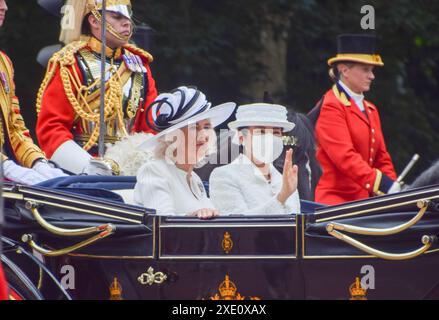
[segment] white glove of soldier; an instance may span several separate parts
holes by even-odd
[[[102,161],[102,160],[91,158],[89,162],[88,166],[86,166],[83,173],[89,175],[112,176],[113,174],[112,169],[110,165]]]
[[[402,187],[401,183],[400,183],[396,181],[392,184],[392,185],[388,192],[388,194],[392,194],[396,193],[401,192],[402,188]]]
[[[34,170],[43,176],[47,179],[53,179],[59,177],[64,177],[69,175],[65,174],[62,170],[52,167],[46,160],[39,160],[41,161],[37,161],[37,162],[33,167]]]
[[[6,160],[3,164],[4,177],[14,182],[23,184],[32,185],[40,183],[48,179],[33,169],[26,168],[18,165],[13,161],[11,160]]]
[[[111,165],[108,160],[105,162],[99,159],[95,159],[77,144],[73,140],[68,140],[60,146],[58,148],[51,157],[51,161],[55,162],[57,165],[65,170],[77,175],[81,174],[109,176],[113,175],[113,171]]]

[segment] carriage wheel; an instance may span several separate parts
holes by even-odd
[[[15,269],[15,264],[12,268],[8,265],[4,264],[3,267],[5,276],[8,284],[9,294],[9,300],[40,300],[42,299],[41,295],[38,291],[33,285],[30,279],[19,269]]]

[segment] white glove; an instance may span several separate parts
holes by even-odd
[[[67,171],[77,175],[84,173],[86,168],[89,164],[90,160],[93,157],[72,140],[68,140],[57,148],[57,149],[53,154],[50,160],[57,164],[57,166]]]
[[[43,176],[43,175],[32,169],[27,168],[17,165],[14,161],[8,160],[3,163],[4,176],[11,181],[23,184],[32,185],[40,183],[48,179]]]
[[[113,173],[110,165],[106,163],[101,160],[92,158],[89,162],[88,166],[86,166],[83,172],[84,173],[88,175],[113,176]]]
[[[39,160],[41,161],[37,161],[37,162],[33,167],[34,170],[43,176],[47,179],[53,179],[58,177],[62,177],[69,176],[62,171],[62,170],[52,167],[48,162],[44,160]]]
[[[388,194],[392,194],[396,193],[401,192],[402,188],[402,187],[401,183],[400,183],[396,181],[395,181],[391,187],[388,192]]]

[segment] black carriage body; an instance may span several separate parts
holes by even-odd
[[[247,300],[296,299],[340,299],[359,298],[357,278],[373,275],[375,287],[363,292],[363,299],[439,299],[439,256],[437,244],[425,246],[421,241],[424,236],[431,236],[430,241],[439,234],[439,215],[435,202],[439,197],[439,187],[429,187],[392,196],[388,196],[331,207],[321,207],[308,203],[303,204],[309,213],[286,216],[248,217],[240,216],[222,217],[207,222],[192,218],[155,216],[154,211],[84,196],[73,195],[68,192],[34,188],[8,188],[5,193],[7,200],[7,219],[6,230],[9,236],[18,239],[24,233],[32,233],[36,244],[54,250],[69,247],[88,238],[59,236],[47,231],[38,223],[29,208],[29,203],[39,204],[38,211],[49,224],[63,228],[72,229],[111,223],[115,225],[115,233],[84,247],[57,257],[45,257],[46,264],[56,277],[62,279],[61,268],[66,265],[72,266],[75,272],[75,289],[67,291],[76,299],[109,299],[112,292],[124,299],[241,299]],[[328,233],[328,225],[333,223],[368,228],[373,232],[406,224],[423,210],[416,205],[425,200],[431,201],[421,219],[404,230],[384,235],[364,235],[340,231],[366,246],[389,256],[383,259],[337,238]],[[422,247],[426,250],[412,255],[406,254]]]

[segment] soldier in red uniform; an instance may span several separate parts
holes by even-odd
[[[364,99],[364,93],[368,92],[375,77],[373,71],[375,67],[380,67],[384,65],[381,58],[375,51],[375,37],[371,35],[340,35],[338,39],[338,52],[337,56],[329,60],[330,74],[335,83],[333,87],[324,96],[316,126],[316,136],[318,144],[317,157],[324,171],[316,188],[316,202],[332,205],[367,198],[371,196],[378,195],[400,191],[401,187],[395,180],[397,178],[391,158],[387,150],[377,107]]]
[[[19,100],[15,94],[14,71],[13,64],[7,55],[0,51],[0,141],[3,172],[4,178],[11,181],[23,184],[36,184],[48,179],[59,177],[65,175],[61,170],[53,168],[48,164],[45,155],[33,141],[21,115]],[[3,24],[7,10],[6,0],[0,0],[0,28]]]
[[[49,62],[48,69],[38,94],[37,103],[38,120],[36,129],[40,146],[50,159],[66,170],[76,174],[94,172],[96,161],[90,161],[97,152],[97,143],[100,132],[99,120],[100,88],[102,1],[96,0],[68,0],[65,14],[76,13],[76,19],[71,26],[71,17],[63,21],[66,25],[61,34],[61,40],[67,45],[54,55]],[[146,108],[158,95],[149,65],[153,59],[149,53],[129,43],[133,29],[131,5],[130,0],[107,0],[107,46],[106,50],[107,70],[105,106],[105,121],[106,125],[105,142],[112,143],[134,132],[152,132],[146,121]],[[113,174],[117,174],[118,165],[110,159],[104,159]]]
[[[1,164],[3,168],[3,176],[8,180],[23,184],[36,184],[45,180],[66,175],[61,170],[53,168],[48,163],[44,154],[33,141],[21,115],[19,100],[15,94],[14,69],[11,61],[7,55],[0,51],[0,148]],[[0,300],[8,299],[7,290],[7,285],[0,261]],[[0,0],[0,28],[3,24],[8,8],[5,0]],[[0,216],[0,236],[2,220]]]

